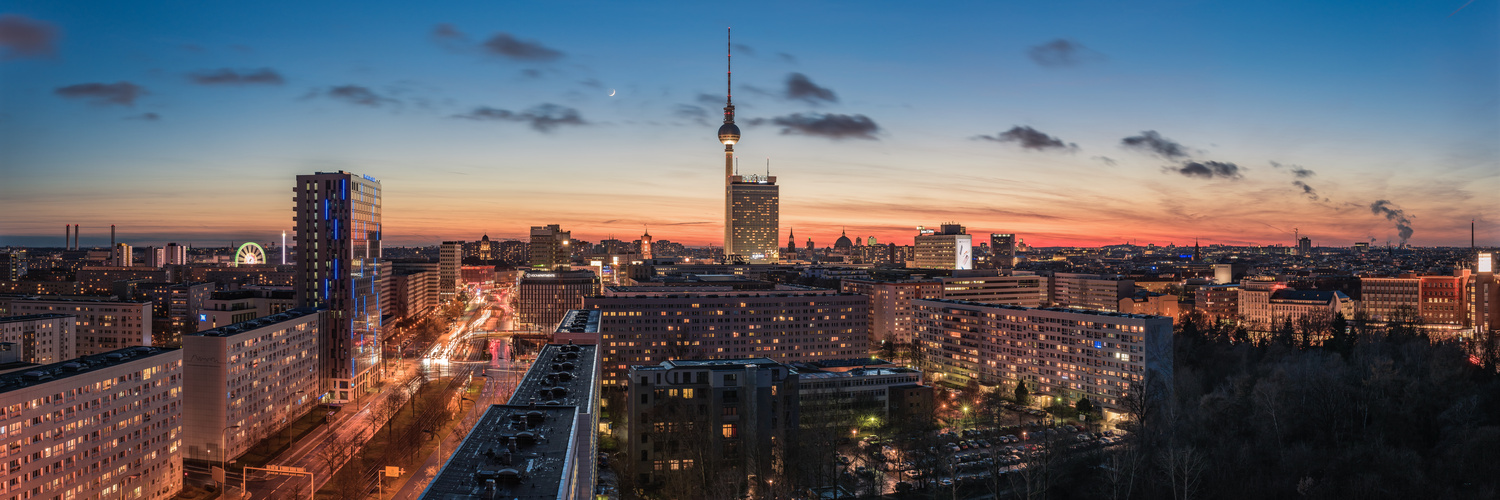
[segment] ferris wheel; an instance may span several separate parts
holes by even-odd
[[[249,264],[247,265],[263,264],[267,262],[265,252],[261,246],[253,242],[248,242],[241,245],[238,249],[235,255],[234,262],[236,266]]]

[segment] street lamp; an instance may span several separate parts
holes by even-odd
[[[220,491],[222,491],[227,482],[227,431],[231,429],[237,429],[241,427],[240,425],[232,425],[224,428],[221,432],[220,450],[221,452],[221,470],[224,470],[225,481],[219,484]]]

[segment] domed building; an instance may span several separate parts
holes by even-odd
[[[851,253],[853,248],[853,242],[847,237],[846,232],[841,231],[841,237],[837,239],[833,247],[836,254],[840,254],[847,255]]]

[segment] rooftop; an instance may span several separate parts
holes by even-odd
[[[573,406],[531,405],[491,405],[420,497],[425,500],[510,499],[560,499],[573,467],[594,464],[573,464],[570,460],[577,408]]]
[[[1048,307],[1041,307],[1037,308],[1009,305],[1003,305],[948,299],[915,299],[921,301],[943,303],[956,305],[1028,311],[1034,310],[1041,311],[1074,313],[1134,319],[1151,319],[1155,318],[1166,319],[1172,319],[1164,316],[1124,313],[1083,309]]]
[[[254,330],[274,325],[316,313],[320,309],[312,308],[297,308],[280,313],[212,329],[189,334],[187,336],[221,337],[227,337],[242,334]]]
[[[632,366],[630,370],[667,370],[675,368],[705,368],[713,370],[739,370],[749,365],[754,365],[763,367],[780,366],[779,362],[768,358],[760,357],[759,358],[727,359],[668,360],[656,365]]]
[[[578,408],[580,412],[591,413],[597,400],[596,387],[596,372],[598,361],[597,345],[550,344],[543,347],[531,367],[517,386],[509,402],[512,406],[534,403],[550,406],[564,405]]]
[[[0,393],[42,384],[154,356],[177,351],[177,349],[142,346],[134,346],[94,355],[80,357],[74,360],[38,366],[33,369],[0,374]]]
[[[7,323],[23,322],[58,318],[73,317],[72,315],[52,313],[45,314],[37,314],[13,316],[4,317],[0,317],[0,324]]]
[[[555,333],[597,333],[600,316],[600,311],[596,310],[590,310],[574,309],[567,312],[557,326]]]

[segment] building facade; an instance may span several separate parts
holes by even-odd
[[[891,341],[900,344],[910,344],[914,338],[911,301],[919,299],[942,298],[942,282],[933,280],[894,282],[854,279],[841,280],[841,290],[845,293],[863,295],[869,298],[868,324],[868,344],[873,348],[880,346],[882,342]]]
[[[780,262],[780,250],[778,246],[779,228],[779,188],[776,184],[776,176],[730,175],[726,189],[726,238],[725,243],[726,263],[768,264]]]
[[[182,351],[149,347],[129,347],[56,363],[0,374],[0,425],[7,429],[6,445],[0,455],[9,467],[0,486],[0,497],[46,499],[56,498],[97,499],[119,498],[158,500],[172,499],[182,488],[184,475],[181,456],[183,393]]]
[[[521,279],[519,285],[518,318],[521,323],[534,325],[545,330],[555,327],[569,310],[583,308],[583,298],[599,293],[600,282],[599,277],[590,271],[527,271]]]
[[[381,183],[374,178],[341,172],[297,176],[294,223],[297,252],[295,293],[299,307],[326,309],[327,327],[319,344],[327,402],[351,402],[369,392],[379,376],[381,318],[379,291],[381,248]]]
[[[571,264],[572,248],[570,232],[561,230],[560,226],[556,224],[544,226],[532,226],[530,230],[529,255],[528,264],[532,269],[545,271],[561,269]]]
[[[440,245],[439,260],[439,270],[437,296],[440,304],[445,304],[455,299],[461,286],[460,273],[463,241],[445,241]]]
[[[1120,299],[1131,297],[1134,293],[1135,284],[1133,280],[1126,279],[1120,276],[1068,273],[1055,273],[1050,280],[1050,296],[1048,302],[1049,306],[1100,311],[1118,311]]]
[[[864,296],[817,289],[790,290],[779,289],[759,292],[706,292],[684,291],[666,294],[623,294],[585,298],[583,308],[600,310],[598,328],[604,368],[603,385],[623,385],[629,367],[654,364],[666,360],[704,360],[764,357],[787,363],[793,362],[856,358],[868,355],[868,299]]]
[[[42,364],[56,363],[76,358],[76,337],[77,317],[64,314],[36,314],[31,315],[0,317],[0,342],[15,343],[20,350],[18,360],[25,363]]]
[[[1033,275],[1000,275],[993,271],[955,271],[954,276],[937,278],[941,285],[941,296],[936,298],[1029,307],[1039,307],[1046,301],[1049,281],[1048,277]]]
[[[953,223],[941,224],[939,231],[919,228],[919,233],[915,238],[914,260],[908,263],[908,267],[924,269],[973,269],[972,236],[965,233],[965,228],[961,225]]]
[[[732,360],[667,360],[658,364],[632,367],[628,373],[626,456],[639,484],[649,484],[676,474],[689,474],[713,460],[721,468],[733,470],[732,476],[772,475],[777,472],[772,468],[787,445],[787,440],[799,426],[798,375],[794,370],[766,357]]]
[[[98,354],[128,347],[152,345],[152,302],[40,298],[0,298],[0,314],[17,315],[62,314],[76,317],[75,354],[81,356]]]
[[[184,373],[188,376],[182,388],[194,397],[186,399],[184,451],[189,459],[221,461],[234,459],[262,440],[291,424],[315,407],[320,390],[318,353],[323,313],[314,309],[293,309],[278,314],[188,335],[183,338]],[[208,395],[226,395],[222,399]]]
[[[941,300],[915,300],[920,349],[931,374],[961,385],[973,379],[984,385],[1021,381],[1027,383],[1033,394],[1047,394],[1071,402],[1084,396],[1116,413],[1123,411],[1124,400],[1133,384],[1143,384],[1149,374],[1170,385],[1172,369],[1172,318],[1056,308],[1030,308]]]

